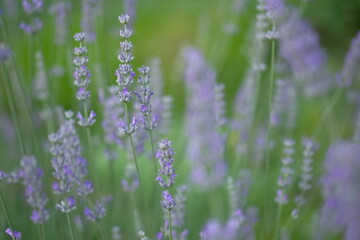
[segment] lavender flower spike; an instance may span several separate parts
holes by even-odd
[[[90,93],[87,88],[91,81],[90,79],[91,75],[89,70],[88,70],[86,65],[89,60],[87,56],[86,57],[87,50],[86,46],[83,46],[82,43],[85,38],[85,34],[81,32],[74,35],[75,41],[79,42],[80,46],[74,48],[74,52],[75,56],[73,61],[75,65],[75,70],[73,75],[75,79],[74,84],[79,88],[76,94],[76,98],[84,104],[84,117],[79,111],[77,115],[78,120],[78,124],[83,127],[89,127],[93,125],[96,121],[96,113],[93,111],[91,111],[89,117],[86,106],[86,102],[90,97]]]
[[[322,221],[326,223],[326,227],[330,232],[334,232],[334,230],[339,233],[343,231],[345,240],[351,240],[360,239],[360,211],[359,207],[360,197],[359,182],[360,160],[360,145],[352,142],[337,142],[331,146],[327,153],[326,161],[324,162],[325,174],[322,180],[323,186],[323,194],[325,201],[322,211],[324,214]]]
[[[158,171],[158,175],[156,179],[159,182],[160,186],[166,189],[170,188],[174,183],[175,174],[175,170],[173,167],[173,160],[174,162],[173,156],[175,153],[171,146],[172,142],[167,139],[163,139],[158,143],[160,148],[156,154],[156,158],[157,158],[161,168]]]
[[[31,156],[31,157],[26,156],[21,159],[21,166],[23,170],[24,174],[23,179],[23,183],[26,187],[25,194],[27,202],[31,205],[34,209],[30,218],[36,224],[43,224],[49,219],[50,215],[49,211],[44,207],[48,201],[47,195],[43,191],[43,185],[42,178],[44,173],[42,169],[37,166],[37,163],[35,158]]]
[[[126,103],[131,101],[132,97],[132,91],[129,91],[129,87],[130,87],[134,80],[135,74],[132,67],[131,63],[134,58],[132,54],[132,46],[133,48],[132,42],[128,40],[131,36],[132,32],[127,26],[129,20],[129,16],[127,14],[119,16],[120,23],[124,25],[124,29],[120,31],[120,36],[125,40],[120,43],[120,48],[121,50],[118,56],[118,58],[121,63],[115,73],[117,77],[116,83],[120,86],[119,97],[122,102]]]

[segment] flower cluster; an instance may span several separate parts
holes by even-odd
[[[285,141],[284,139],[284,147],[283,151],[284,155],[282,162],[281,174],[278,179],[278,185],[279,187],[277,191],[277,195],[275,199],[275,203],[276,202],[280,205],[286,205],[288,202],[288,198],[286,194],[286,188],[291,184],[294,171],[291,166],[293,164],[294,160],[292,156],[294,152],[294,144],[295,144],[294,140],[290,139],[286,139]]]
[[[61,46],[65,44],[67,41],[69,28],[68,27],[68,19],[69,11],[71,10],[71,6],[70,2],[64,1],[59,1],[52,4],[49,9],[49,13],[54,15],[56,24],[55,30],[55,34],[54,43]]]
[[[158,171],[158,175],[156,179],[159,182],[160,186],[166,189],[170,188],[174,183],[175,176],[175,170],[173,166],[173,160],[174,162],[173,156],[175,153],[171,146],[172,142],[167,139],[163,139],[158,143],[159,145],[159,149],[156,155],[156,159],[157,158],[161,168]]]
[[[76,97],[79,101],[82,101],[84,105],[87,105],[86,100],[90,98],[90,93],[87,88],[91,81],[91,74],[86,65],[89,60],[86,55],[87,51],[87,47],[82,44],[85,38],[85,34],[81,32],[74,35],[75,41],[79,42],[79,47],[74,47],[74,52],[75,56],[73,61],[75,65],[75,70],[73,75],[75,80],[74,79],[74,83],[78,88],[77,92]],[[93,125],[96,121],[96,115],[94,111],[91,111],[89,117],[85,106],[85,111],[84,116],[79,112],[77,113],[78,123],[81,126],[85,127],[89,127]]]
[[[92,221],[94,222],[99,220],[105,216],[106,214],[106,210],[105,205],[103,202],[99,201],[94,205],[93,209],[91,209],[87,207],[85,207],[84,213],[87,219],[87,220]]]
[[[122,179],[121,183],[124,190],[124,191],[129,192],[135,192],[136,190],[139,186],[139,182],[138,177],[136,171],[136,169],[134,165],[129,163],[126,167],[125,170],[125,179]]]
[[[21,22],[19,27],[27,34],[29,35],[33,35],[35,34],[42,29],[43,25],[43,22],[36,16],[42,11],[43,7],[43,0],[23,0],[22,3],[23,8],[25,12],[30,18],[30,23]]]
[[[15,230],[11,230],[10,228],[7,228],[5,231],[6,234],[10,236],[13,240],[21,240],[21,235],[22,237],[21,233]]]
[[[44,174],[43,170],[37,166],[36,158],[32,156],[24,156],[21,160],[21,166],[23,170],[24,175],[23,176],[23,183],[26,189],[25,194],[27,201],[34,209],[31,216],[32,221],[37,224],[43,224],[49,219],[50,215],[49,211],[44,207],[48,201],[47,195],[43,191],[43,183],[42,179]]]
[[[86,196],[94,190],[91,182],[84,179],[87,177],[87,162],[81,155],[82,150],[81,149],[79,139],[76,133],[74,125],[73,112],[67,110],[66,114],[66,120],[60,128],[58,132],[49,135],[49,139],[52,144],[50,151],[53,155],[52,164],[54,171],[53,175],[57,180],[52,186],[55,195],[56,194],[64,195],[70,192],[73,188],[75,186],[76,193],[80,196]],[[66,201],[64,206],[72,206],[73,201]]]
[[[149,71],[150,73],[150,68],[146,66],[142,66],[142,67],[138,69],[140,73],[138,80],[139,86],[139,90],[134,92],[136,95],[138,99],[140,106],[140,111],[143,116],[142,120],[144,129],[148,131],[152,131],[157,125],[157,116],[153,116],[153,117],[150,123],[148,120],[150,114],[151,114],[152,110],[152,106],[150,102],[151,98],[154,94],[151,90],[150,85],[150,78]]]
[[[186,98],[187,102],[186,131],[188,139],[187,148],[187,155],[188,159],[191,164],[191,177],[200,188],[204,190],[211,188],[215,188],[221,184],[227,171],[227,167],[224,158],[225,136],[218,129],[218,117],[219,110],[215,111],[214,106],[219,103],[215,95],[214,89],[216,85],[216,75],[214,70],[208,65],[200,51],[194,48],[187,48],[184,52],[185,64],[185,77],[187,88],[188,97]]]
[[[74,83],[78,88],[78,90],[76,96],[79,101],[84,101],[90,97],[90,93],[87,89],[88,85],[89,85],[91,80],[90,79],[91,75],[86,65],[88,63],[89,59],[86,55],[87,51],[87,47],[82,45],[82,41],[83,42],[85,38],[85,34],[83,33],[78,33],[74,35],[74,37],[75,41],[79,42],[80,46],[74,48],[74,52],[75,56],[73,62],[75,65],[75,70],[73,75],[75,80],[74,79]]]
[[[133,45],[131,41],[127,40],[132,36],[132,30],[126,27],[129,21],[129,15],[120,15],[119,18],[120,23],[124,25],[124,29],[120,31],[120,36],[125,40],[120,43],[120,48],[121,50],[118,56],[118,58],[121,63],[115,73],[117,77],[116,83],[120,86],[119,97],[122,102],[127,103],[131,101],[133,94],[129,89],[129,88],[134,81],[135,74],[132,67],[131,63],[134,58],[132,54],[132,49]]]

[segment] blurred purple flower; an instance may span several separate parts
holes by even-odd
[[[359,207],[360,197],[359,182],[360,160],[360,145],[355,143],[342,141],[334,144],[329,148],[324,164],[325,172],[322,180],[323,190],[323,194],[325,201],[321,211],[320,226],[319,232],[333,232],[337,233],[344,232],[344,239],[351,240],[360,239],[360,211]]]
[[[354,80],[358,77],[360,72],[358,67],[360,63],[360,32],[358,32],[356,36],[352,39],[351,45],[347,53],[339,76],[340,84],[347,87],[351,86]]]

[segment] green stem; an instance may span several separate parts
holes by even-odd
[[[71,236],[72,240],[75,240],[74,234],[70,219],[69,214],[70,213],[66,212],[67,220],[69,229],[70,229]]]
[[[149,133],[152,150],[153,161],[155,176],[155,179],[157,174],[156,158],[154,144],[152,133],[152,130],[149,130]]]
[[[8,223],[10,229],[13,231],[12,225],[10,220],[9,215],[7,211],[7,210],[4,199],[0,190],[0,198],[1,204],[5,214],[6,219]]]
[[[40,228],[42,233],[43,239],[44,240],[46,240],[46,234],[44,229],[44,225],[42,224],[40,224]]]
[[[270,81],[269,91],[268,102],[269,106],[268,107],[268,131],[266,141],[265,165],[265,174],[266,184],[270,182],[269,177],[270,166],[269,162],[270,154],[270,142],[272,134],[272,128],[270,120],[271,119],[272,105],[273,91],[274,87],[275,63],[275,56],[276,44],[275,39],[271,40],[271,52],[270,73],[270,77],[269,75]],[[265,221],[267,221],[268,217],[268,209],[266,205],[268,201],[269,193],[268,188],[267,186],[264,192],[265,195],[263,205],[265,213],[264,214]],[[273,29],[275,29],[275,25],[273,22]]]
[[[49,134],[54,132],[54,125],[52,121],[51,113],[51,109],[50,107],[47,99],[43,100],[41,102],[43,110],[46,112],[45,117],[44,115],[45,119],[44,120],[47,131],[48,135]]]
[[[275,235],[274,240],[277,240],[279,237],[280,227],[280,223],[282,212],[282,204],[279,204],[278,206],[276,220],[275,231]]]
[[[38,225],[38,229],[39,239],[42,240],[43,240],[43,237],[40,225]]]
[[[172,233],[172,222],[171,215],[171,211],[169,208],[168,212],[168,216],[169,226],[169,232],[170,240],[174,239],[173,238]]]
[[[89,127],[86,127],[88,142],[91,153],[92,155],[93,153],[93,149],[92,144],[91,135]],[[88,119],[88,112],[86,103],[84,100],[83,105],[84,111],[84,115],[85,119]]]
[[[18,97],[13,100],[18,100],[18,104],[20,111],[20,112],[24,114],[24,118],[27,123],[28,126],[27,126],[30,131],[30,134],[32,138],[32,141],[34,149],[37,149],[38,145],[38,141],[36,137],[32,122],[29,111],[30,108],[27,105],[24,93],[22,89],[21,81],[19,84],[19,82],[15,80],[11,82],[14,84],[17,84],[17,86],[13,86],[13,93]],[[7,79],[9,79],[9,75],[6,69],[7,68],[3,68]]]
[[[20,127],[19,120],[18,116],[16,112],[15,106],[11,92],[10,85],[9,85],[7,76],[3,76],[5,88],[5,94],[7,97],[10,109],[10,112],[12,116],[13,122],[14,120],[15,129],[19,145],[22,155],[25,155],[24,143],[24,139],[22,137]],[[5,67],[3,64],[2,66],[5,71]]]
[[[100,223],[101,222],[96,221],[98,222],[96,222],[98,226],[101,233],[103,239],[106,240],[107,240],[107,236],[104,231]]]
[[[325,122],[329,117],[330,113],[331,114],[343,91],[343,89],[338,87],[336,91],[330,100],[330,104],[325,107],[325,110],[321,116],[319,121],[314,131],[313,136],[315,139],[319,135],[325,124]]]
[[[152,225],[151,216],[147,200],[146,199],[144,189],[142,183],[140,172],[137,159],[136,152],[133,140],[132,135],[129,135],[130,143],[132,151],[133,158],[135,165],[137,173],[139,180],[141,190],[142,194],[142,198],[145,204],[145,206],[147,214],[149,225],[150,223],[151,232],[152,234],[153,229]],[[129,120],[129,114],[128,110],[127,103],[124,103],[125,116],[126,120],[126,124],[128,124]]]

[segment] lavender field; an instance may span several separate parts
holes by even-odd
[[[360,240],[360,2],[355,0],[47,0],[0,0],[0,240],[136,240]]]

